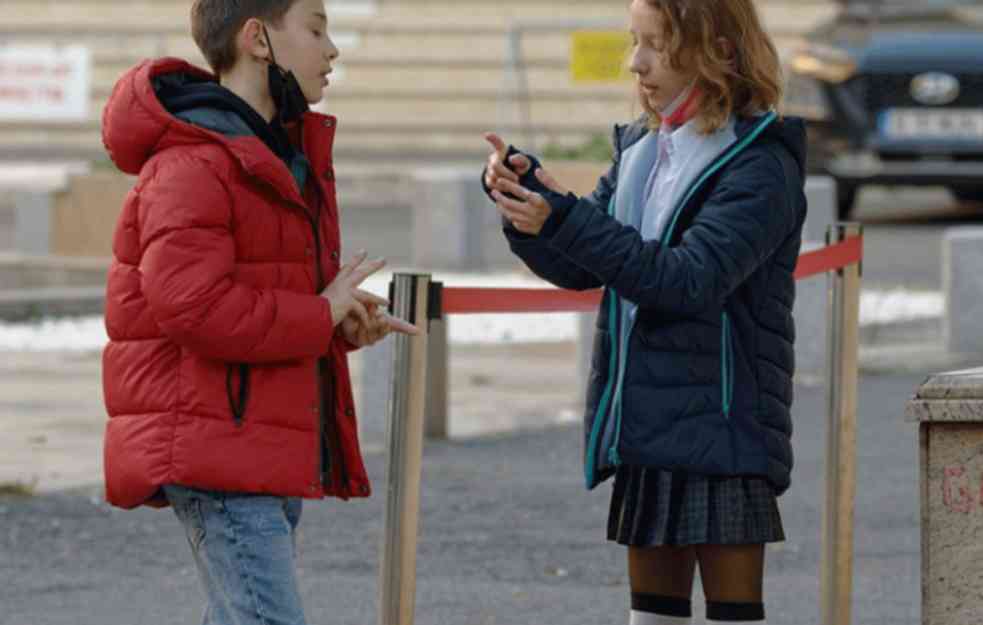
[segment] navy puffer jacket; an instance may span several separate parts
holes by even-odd
[[[585,412],[585,477],[589,489],[611,476],[621,463],[722,476],[763,476],[781,493],[788,489],[793,461],[791,445],[795,330],[792,314],[795,291],[794,278],[806,209],[804,192],[805,126],[798,118],[777,119],[774,113],[736,121],[736,140],[693,183],[661,240],[643,241],[638,230],[622,224],[610,214],[622,155],[649,132],[642,120],[614,129],[615,161],[590,196],[579,198],[546,192],[531,175],[523,176],[523,183],[544,193],[554,209],[539,236],[525,236],[506,224],[505,232],[512,249],[533,272],[561,288],[581,290],[605,287],[598,318]],[[639,306],[632,327],[620,328],[626,301]]]

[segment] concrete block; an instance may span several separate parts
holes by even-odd
[[[51,250],[52,211],[54,203],[53,194],[45,191],[16,191],[14,195],[15,232],[14,241],[14,249],[22,254],[47,255]]]
[[[806,179],[805,192],[808,205],[807,215],[803,233],[803,239],[813,241],[825,241],[827,230],[829,226],[837,221],[836,181],[831,177],[827,176],[811,176]]]
[[[943,322],[943,333],[949,352],[972,353],[983,352],[983,283],[980,279],[980,271],[983,266],[983,227],[959,227],[949,229],[944,233],[942,255],[943,289],[945,300],[945,314]]]
[[[925,382],[906,406],[907,420],[919,422],[919,499],[921,506],[921,553],[922,613],[920,622],[926,625],[965,625],[980,623],[980,589],[983,585],[983,567],[980,563],[980,546],[983,539],[983,368],[935,374]]]
[[[826,357],[828,337],[827,320],[828,278],[824,275],[818,275],[796,282],[796,297],[793,312],[796,330],[795,354],[797,375],[814,376],[822,376],[826,369]],[[821,248],[823,244],[816,241],[803,241],[802,253]]]
[[[480,167],[449,167],[418,170],[411,175],[411,187],[413,218],[413,259],[415,267],[422,269],[438,269],[460,271],[472,271],[516,266],[517,262],[511,253],[501,232],[499,213],[484,193],[480,183]]]

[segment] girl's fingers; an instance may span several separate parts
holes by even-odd
[[[502,206],[500,204],[496,204],[496,206],[503,217],[511,223],[523,222],[524,223],[528,221],[528,217],[526,215],[518,213]]]
[[[528,172],[531,166],[530,160],[525,156],[521,154],[515,154],[509,158],[509,163],[511,163],[517,173],[523,175]]]
[[[531,197],[532,192],[520,185],[509,180],[500,180],[496,188],[504,192],[510,193],[516,197],[526,201]]]
[[[553,191],[562,195],[566,195],[569,191],[562,185],[549,173],[544,169],[540,168],[535,173],[537,178],[548,188]]]
[[[493,189],[492,194],[498,205],[502,208],[521,217],[533,217],[535,209],[526,202],[521,202],[509,199],[499,191]]]
[[[499,162],[494,165],[493,170],[494,175],[501,179],[505,179],[513,181],[517,183],[519,179],[519,175],[515,172],[506,167],[503,163]]]
[[[485,139],[503,159],[507,151],[507,147],[504,141],[495,133],[488,132],[483,135]]]

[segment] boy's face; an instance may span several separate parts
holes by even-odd
[[[630,9],[630,29],[634,42],[629,70],[636,75],[640,96],[645,104],[656,112],[663,110],[673,102],[692,82],[696,73],[685,69],[679,70],[672,68],[670,63],[669,44],[665,36],[665,19],[660,11],[644,0],[633,0]]]
[[[293,72],[308,102],[313,105],[322,99],[324,90],[329,84],[328,75],[332,70],[332,63],[340,54],[327,32],[327,18],[323,0],[297,0],[285,15],[278,27],[267,23],[267,28],[277,63],[286,70]]]

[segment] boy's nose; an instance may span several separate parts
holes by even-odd
[[[329,36],[327,39],[327,44],[325,54],[329,61],[335,61],[340,55],[340,51]]]

